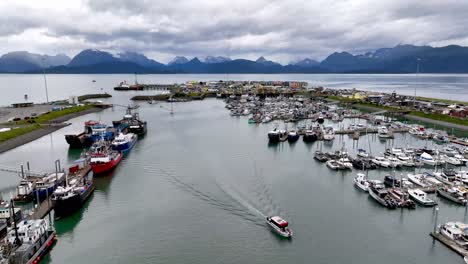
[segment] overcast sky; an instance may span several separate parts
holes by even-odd
[[[115,52],[126,50],[142,52],[149,57],[164,62],[177,55],[188,57],[214,55],[253,59],[262,56],[284,63],[306,57],[320,60],[335,51],[363,52],[382,47],[392,47],[400,43],[411,44],[441,46],[449,44],[468,45],[468,0],[427,0],[423,1],[401,0],[334,0],[310,0],[306,1],[286,0],[236,0],[232,1],[212,0],[43,0],[22,0],[0,1],[0,53],[19,50],[50,54],[63,53],[72,56],[83,49],[94,48]]]

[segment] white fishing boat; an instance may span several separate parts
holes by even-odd
[[[467,200],[459,190],[455,187],[445,187],[437,189],[437,192],[439,195],[453,202],[461,205],[465,205],[467,204]]]
[[[434,177],[441,182],[448,185],[453,185],[457,183],[456,180],[456,172],[452,170],[444,170],[443,172],[439,172],[433,173]]]
[[[277,233],[283,237],[287,238],[291,238],[293,234],[292,230],[288,227],[289,223],[280,217],[278,216],[272,216],[266,218],[268,225]]]
[[[353,180],[355,186],[361,190],[365,192],[368,192],[369,184],[368,180],[367,182],[367,177],[362,173],[358,173],[356,177]]]
[[[437,202],[427,197],[427,193],[419,189],[409,189],[408,192],[409,195],[411,199],[412,199],[416,202],[424,206],[432,206],[437,205]]]
[[[335,134],[334,130],[332,126],[328,126],[326,127],[325,127],[323,135],[323,140],[327,141],[331,141],[334,140],[335,136]]]
[[[445,162],[454,166],[461,166],[462,164],[462,162],[457,158],[448,156],[446,157],[445,158]]]
[[[393,134],[389,131],[387,127],[383,126],[382,126],[378,128],[378,137],[382,139],[393,138]]]

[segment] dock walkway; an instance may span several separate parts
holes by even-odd
[[[430,234],[431,236],[439,241],[463,257],[468,256],[468,251],[459,245],[452,241],[448,239],[439,233],[437,232],[431,232]]]

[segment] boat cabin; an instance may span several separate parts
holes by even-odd
[[[281,217],[278,216],[274,216],[270,218],[271,222],[278,227],[284,229],[288,227],[288,222],[281,218]]]

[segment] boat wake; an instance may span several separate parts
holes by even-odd
[[[197,198],[218,209],[225,211],[233,215],[238,216],[256,225],[265,226],[258,221],[258,215],[264,216],[257,210],[257,214],[251,213],[256,211],[252,209],[246,206],[231,196],[229,196],[231,199],[231,203],[224,201],[215,198],[211,195],[198,189],[195,185],[187,183],[173,173],[167,171],[160,168],[156,168],[143,164],[137,164],[140,166],[147,172],[156,173],[162,174],[165,178],[175,186],[180,189],[191,194],[192,195]],[[224,190],[221,191],[225,192]]]

